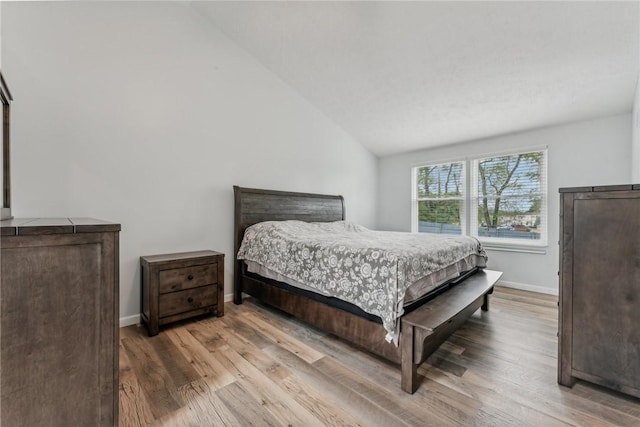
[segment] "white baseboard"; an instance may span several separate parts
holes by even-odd
[[[123,327],[138,324],[140,323],[140,315],[139,314],[120,318],[119,323],[120,327]]]
[[[121,317],[119,320],[119,327],[124,327],[141,323],[140,316],[139,314],[135,315],[125,317]],[[229,302],[233,300],[233,294],[231,293],[224,296],[224,302]]]
[[[552,288],[540,286],[525,284],[514,282],[500,280],[496,285],[498,286],[533,292],[552,295],[558,295],[559,293],[557,288]]]

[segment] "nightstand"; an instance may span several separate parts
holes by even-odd
[[[158,334],[160,326],[180,320],[208,313],[213,313],[220,317],[224,315],[224,254],[207,250],[201,251],[147,256],[140,257],[141,269],[141,319],[147,327],[150,337]]]

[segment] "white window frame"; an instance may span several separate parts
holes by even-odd
[[[418,203],[422,200],[431,200],[431,198],[418,198],[417,177],[417,170],[423,167],[459,163],[463,163],[463,174],[462,178],[463,188],[461,199],[463,200],[461,224],[462,234],[475,237],[482,242],[485,248],[494,250],[536,253],[545,253],[548,246],[549,225],[548,220],[548,146],[538,146],[536,147],[525,147],[514,150],[479,154],[463,158],[457,158],[446,160],[420,163],[412,166],[412,173],[411,180],[412,190],[411,228],[412,232],[418,232]],[[542,151],[544,157],[541,166],[540,195],[541,201],[540,224],[540,239],[534,239],[500,238],[479,236],[477,216],[478,205],[480,201],[478,190],[478,170],[477,165],[479,161],[489,158]]]
[[[468,230],[468,219],[467,208],[468,204],[467,187],[467,169],[468,165],[466,159],[457,159],[449,161],[441,161],[429,163],[424,163],[412,166],[412,232],[419,232],[418,206],[420,201],[433,200],[441,200],[445,198],[418,197],[418,170],[425,167],[429,167],[445,165],[456,163],[462,163],[462,174],[461,178],[462,186],[462,195],[459,197],[451,197],[445,199],[452,200],[462,200],[461,215],[461,235],[467,234]]]
[[[470,227],[469,234],[479,239],[486,248],[502,250],[512,250],[530,252],[544,252],[544,248],[548,247],[548,178],[547,174],[548,168],[548,152],[547,147],[531,147],[521,149],[503,152],[492,153],[474,156],[468,160],[470,164],[470,172],[471,179],[469,183],[470,188],[469,209],[471,216],[469,220]],[[477,217],[476,217],[480,201],[478,186],[479,177],[478,166],[479,162],[486,159],[534,152],[541,152],[543,157],[541,164],[540,193],[541,204],[540,213],[540,239],[532,239],[502,238],[479,236],[479,230]]]

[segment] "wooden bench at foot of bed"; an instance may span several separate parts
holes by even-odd
[[[484,270],[470,277],[446,292],[438,296],[428,303],[401,318],[401,385],[403,390],[409,393],[414,393],[418,386],[417,377],[417,368],[480,307],[484,311],[488,310],[488,295],[493,292],[493,287],[502,275],[502,272],[488,270]]]

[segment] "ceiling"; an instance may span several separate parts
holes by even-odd
[[[229,37],[375,154],[381,156],[482,138],[568,122],[631,112],[640,66],[640,2],[260,2],[195,2],[191,5]]]

